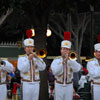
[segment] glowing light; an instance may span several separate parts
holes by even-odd
[[[52,33],[50,29],[47,29],[46,37],[47,36],[48,37],[52,35]]]
[[[32,37],[36,36],[35,35],[35,30],[34,29],[30,29],[32,30]]]

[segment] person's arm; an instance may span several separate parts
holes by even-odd
[[[70,60],[68,63],[70,64],[73,71],[73,72],[77,72],[81,70],[82,67],[81,64],[80,64],[76,61]]]
[[[46,67],[46,65],[44,61],[42,60],[44,59],[42,59],[38,57],[37,59],[36,57],[36,63],[35,63],[37,67],[38,67],[40,71],[43,71]]]
[[[88,70],[89,76],[96,78],[100,78],[100,67],[95,66],[92,62],[88,62],[87,64],[87,68]]]
[[[39,58],[41,57],[38,57],[36,53],[32,52],[28,57],[28,58],[31,62],[32,60],[36,63],[34,63],[36,67],[37,66],[40,71],[43,71],[46,67],[46,65],[44,61],[43,60],[43,59]]]
[[[63,66],[62,62],[59,62],[59,59],[55,59],[55,61],[54,59],[51,65],[51,68],[53,75],[58,76],[62,74],[63,72]]]
[[[18,65],[17,66],[19,70],[20,71],[24,73],[28,72],[30,68],[30,61],[29,60],[24,58],[25,57],[19,57],[18,60]]]
[[[1,64],[0,69],[9,73],[13,71],[14,69],[13,65],[8,61],[6,60],[2,60],[4,63],[4,65],[2,65]]]

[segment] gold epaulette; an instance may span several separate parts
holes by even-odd
[[[8,58],[0,58],[2,60],[8,60]]]
[[[62,57],[61,56],[58,56],[54,59],[58,59]]]
[[[23,57],[27,55],[25,54],[21,55],[18,55],[18,57]]]
[[[87,61],[93,61],[95,59],[93,58],[92,58]]]

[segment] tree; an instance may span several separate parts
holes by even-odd
[[[0,18],[0,25],[4,22],[7,17],[13,12],[13,8],[8,8],[7,12],[5,13],[7,14],[2,14]]]
[[[55,34],[61,38],[62,41],[64,38],[64,32],[66,31],[70,31],[71,33],[71,40],[73,45],[72,46],[73,50],[77,52],[80,58],[82,44],[83,38],[83,36],[88,24],[89,24],[90,20],[90,14],[88,13],[84,13],[80,14],[76,13],[76,15],[70,14],[65,15],[63,14],[59,14],[51,15],[50,21],[50,25],[52,30],[54,33]]]
[[[72,22],[76,20],[71,20],[71,28],[70,29],[73,36],[73,37],[72,41],[74,50],[78,53],[80,59],[82,45],[84,32],[85,32],[88,24],[89,24],[90,20],[90,14],[88,13],[82,13],[84,14],[79,14],[76,16],[77,22],[75,23]]]
[[[9,15],[13,12],[13,4],[14,4],[13,0],[12,1],[10,0],[5,1],[7,0],[1,0],[0,3],[0,25],[4,22]]]
[[[90,0],[1,0],[0,7],[0,30],[1,36],[0,41],[5,40],[3,37],[6,37],[7,42],[8,41],[10,40],[15,41],[21,40],[24,35],[24,38],[27,38],[25,34],[26,30],[31,28],[35,28],[36,33],[36,37],[34,37],[36,45],[38,50],[42,48],[46,48],[46,45],[48,41],[50,45],[52,44],[51,48],[56,48],[57,49],[53,49],[53,54],[58,55],[56,54],[61,52],[57,52],[57,50],[60,44],[61,40],[65,39],[64,38],[63,36],[65,31],[71,31],[72,37],[72,41],[74,45],[73,44],[73,49],[79,53],[80,56],[81,52],[81,50],[83,35],[90,20],[89,21],[90,15],[87,13],[84,12],[89,11],[90,5],[91,3],[95,8],[100,4],[98,0],[97,4],[95,1],[95,6],[93,0],[92,1]],[[41,91],[42,95],[40,97],[41,100],[46,100],[48,99],[47,95],[45,99],[44,95],[46,92],[48,88],[47,85],[47,76],[46,70],[43,72],[41,72],[41,76],[45,76],[40,78],[42,79],[41,88],[42,86]],[[49,24],[51,29],[52,29],[54,35],[52,37],[54,38],[48,38],[54,43],[50,43],[46,38],[45,35],[47,27],[47,24]],[[56,43],[55,44],[55,39],[58,42]],[[44,88],[44,83],[42,82],[46,82]],[[81,7],[79,6],[80,4],[81,6]],[[50,50],[52,51],[50,48],[49,52]],[[78,14],[81,13],[83,14]],[[75,17],[75,20],[72,19],[74,19]],[[88,7],[88,11],[87,9]],[[52,52],[51,53],[52,56]]]

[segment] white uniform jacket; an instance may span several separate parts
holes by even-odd
[[[63,62],[63,58],[61,56],[56,58],[55,58],[52,63],[51,66],[52,71],[55,76],[55,77],[57,81],[57,82],[64,83],[64,68],[62,62]],[[75,61],[68,60],[67,64],[66,77],[67,75],[66,83],[68,83],[72,82],[73,76],[73,72],[78,72],[81,68],[82,66],[78,63]]]
[[[21,56],[18,58],[18,68],[21,72],[22,81],[31,82],[39,81],[39,71],[43,71],[46,67],[46,65],[44,61],[40,58],[32,58],[34,59],[30,61],[29,62],[28,57],[26,54]]]
[[[8,71],[8,73],[12,72],[14,68],[13,65],[6,60],[1,60],[5,62],[5,63],[4,67],[2,64],[0,67],[0,84],[5,84],[6,83],[7,73]]]
[[[91,80],[94,82],[99,82],[100,84],[100,65],[97,59],[95,58],[91,59],[90,61],[88,61],[87,66],[88,72],[88,76],[90,77],[90,81]]]

